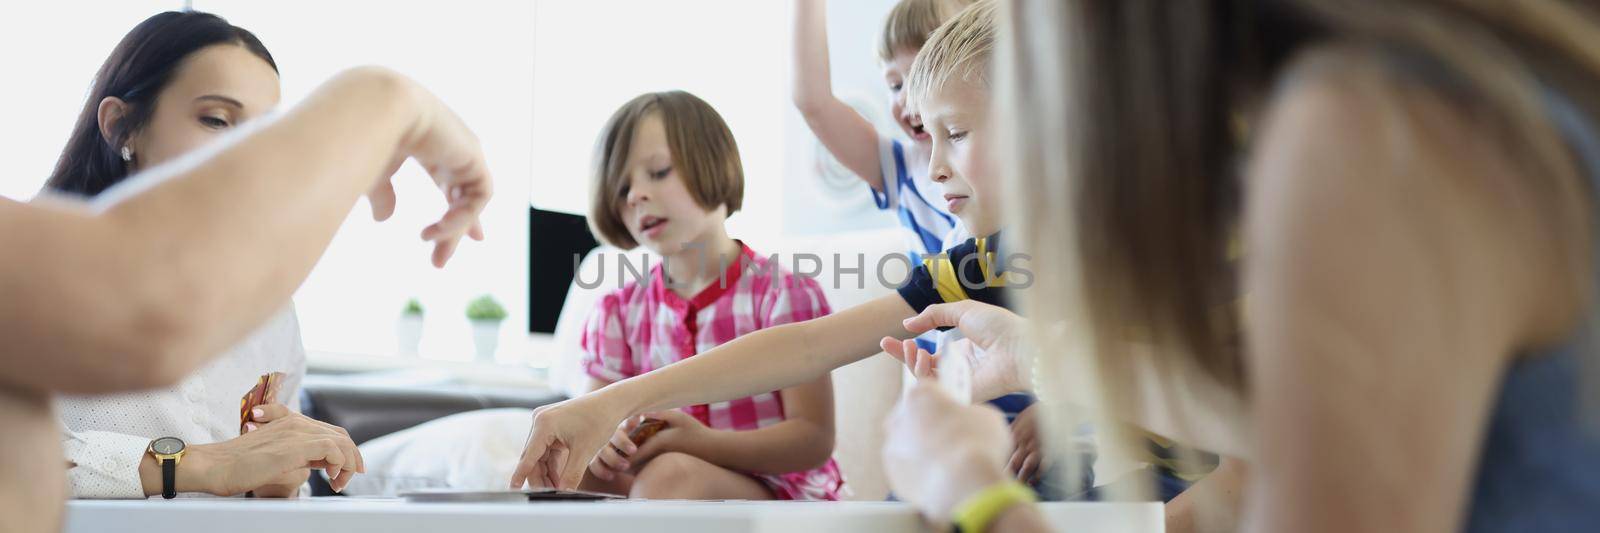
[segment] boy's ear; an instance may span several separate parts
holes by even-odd
[[[114,142],[112,132],[117,124],[126,114],[128,106],[124,101],[116,97],[106,97],[100,101],[97,111],[98,128],[102,137],[108,144]],[[120,146],[114,146],[113,149],[120,149]]]

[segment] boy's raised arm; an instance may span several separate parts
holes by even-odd
[[[885,184],[879,164],[878,135],[872,123],[834,95],[832,90],[826,27],[826,0],[792,0],[794,26],[793,30],[792,99],[811,131],[838,161],[872,187],[881,191]]]

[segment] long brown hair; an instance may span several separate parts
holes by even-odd
[[[1453,80],[1416,80],[1457,101],[1465,101],[1526,173],[1519,187],[1550,208],[1553,228],[1588,228],[1590,191],[1540,103],[1540,84],[1553,85],[1594,117],[1600,66],[1600,30],[1591,12],[1559,0],[1412,0],[1380,2],[1321,0],[1224,0],[1185,2],[1157,0],[1008,1],[998,56],[997,98],[1002,120],[1014,124],[1007,157],[1018,247],[1066,275],[1040,277],[1033,289],[1020,294],[1025,311],[1040,324],[1061,324],[1084,341],[1098,372],[1118,373],[1129,339],[1152,342],[1159,364],[1183,367],[1240,394],[1249,380],[1241,361],[1234,252],[1242,190],[1236,170],[1248,148],[1240,121],[1273,90],[1296,54],[1321,44],[1350,44],[1362,50],[1397,51],[1423,58]],[[1584,244],[1560,252],[1573,273],[1590,273],[1589,247],[1578,234],[1562,234],[1562,242]],[[1132,397],[1104,397],[1115,404]]]

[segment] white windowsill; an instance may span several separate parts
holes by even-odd
[[[494,387],[547,388],[549,366],[554,354],[554,337],[548,334],[532,334],[516,337],[523,342],[501,344],[493,363],[476,359],[470,354],[463,354],[449,359],[411,355],[346,353],[307,349],[307,373],[315,375],[337,376],[341,381],[425,385],[461,385]]]

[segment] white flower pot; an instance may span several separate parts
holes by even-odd
[[[414,356],[419,355],[419,347],[423,329],[423,317],[418,315],[403,315],[397,319],[396,332],[399,352],[401,355]]]
[[[473,335],[477,358],[484,362],[493,362],[498,347],[501,321],[480,321],[474,320],[472,324]]]

